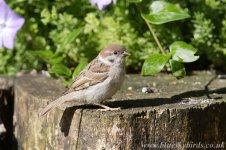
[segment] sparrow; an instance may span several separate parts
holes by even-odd
[[[125,58],[130,54],[126,50],[124,46],[117,44],[111,44],[101,50],[98,56],[87,65],[84,70],[80,72],[71,85],[63,94],[63,95],[51,102],[44,108],[39,111],[39,116],[42,116],[54,108],[59,106],[63,104],[70,104],[67,106],[77,106],[90,104],[92,105],[96,105],[101,107],[103,111],[117,110],[121,108],[112,108],[102,104],[103,102],[112,97],[117,91],[121,86],[123,82],[125,74]]]

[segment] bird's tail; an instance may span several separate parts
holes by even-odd
[[[70,94],[67,94],[63,96],[62,96],[48,104],[46,107],[40,110],[39,111],[39,117],[44,115],[50,111],[51,110],[59,106],[64,103],[64,102],[69,101],[74,99],[73,95],[70,95],[73,93],[68,93]]]

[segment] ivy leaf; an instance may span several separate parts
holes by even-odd
[[[74,29],[65,39],[61,47],[61,49],[62,51],[65,47],[67,45],[74,41],[74,40],[83,30],[83,28],[77,28],[79,29]]]
[[[86,59],[81,59],[81,60],[78,65],[74,70],[72,77],[73,79],[86,67],[88,63],[88,60]]]
[[[170,46],[170,51],[172,55],[172,58],[173,60],[185,63],[193,62],[197,60],[200,57],[194,55],[197,51],[198,50],[191,45],[181,41],[177,41],[173,43]]]
[[[49,69],[49,73],[53,74],[57,74],[57,75],[66,77],[70,77],[71,75],[72,74],[70,69],[64,65],[62,64],[56,64],[54,65]]]
[[[156,1],[151,4],[151,10],[150,14],[142,14],[142,17],[149,22],[153,24],[162,24],[173,21],[180,20],[187,18],[191,17],[190,16],[188,13],[181,8],[173,4],[167,2],[161,1]]]
[[[158,73],[162,70],[164,66],[171,56],[171,54],[169,53],[166,55],[158,54],[154,54],[145,60],[145,61],[142,68],[142,75],[154,75]]]
[[[180,62],[170,59],[170,62],[169,60],[172,72],[175,77],[180,78],[184,77],[186,74],[185,68],[183,64]]]

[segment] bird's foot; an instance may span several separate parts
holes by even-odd
[[[105,105],[99,104],[94,104],[103,108],[101,109],[96,110],[98,111],[102,111],[100,112],[109,111],[114,111],[121,110],[121,108],[120,107],[116,108],[112,108]]]
[[[120,107],[116,108],[114,108],[108,107],[110,108],[97,109],[97,111],[105,112],[106,111],[114,111],[121,110],[121,108]]]

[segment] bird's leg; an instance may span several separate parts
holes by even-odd
[[[122,109],[120,107],[116,108],[112,108],[105,105],[95,103],[94,105],[96,105],[102,107],[104,109],[99,109],[96,111],[103,111],[101,112],[106,111],[114,111]]]

